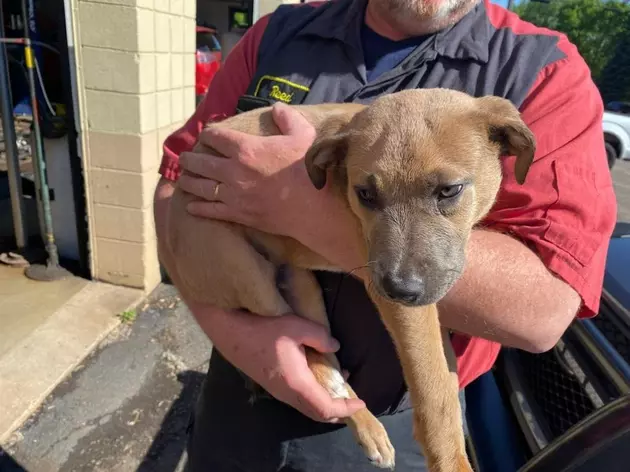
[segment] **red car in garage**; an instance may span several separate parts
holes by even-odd
[[[196,25],[196,91],[197,103],[203,98],[214,76],[221,66],[222,56],[221,46],[216,35],[216,29],[211,27]]]

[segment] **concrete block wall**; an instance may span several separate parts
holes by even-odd
[[[81,107],[90,234],[92,271],[95,279],[121,285],[151,290],[160,282],[152,209],[152,198],[164,139],[193,113],[195,105],[194,85],[196,0],[72,0]]]

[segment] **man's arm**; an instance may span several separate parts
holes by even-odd
[[[518,240],[501,233],[476,229],[471,237],[466,268],[462,277],[439,304],[442,323],[453,330],[495,341],[505,345],[533,352],[542,352],[552,348],[577,314],[581,301],[579,294],[568,284],[551,273],[537,255]]]

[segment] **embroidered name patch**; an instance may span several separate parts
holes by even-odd
[[[290,81],[282,78],[264,75],[259,80],[254,93],[256,97],[271,99],[289,104],[300,104],[306,96],[310,90],[308,87]]]

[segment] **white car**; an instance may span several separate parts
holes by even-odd
[[[609,168],[613,167],[617,159],[630,159],[630,115],[609,111],[605,111],[603,118],[603,129]]]

